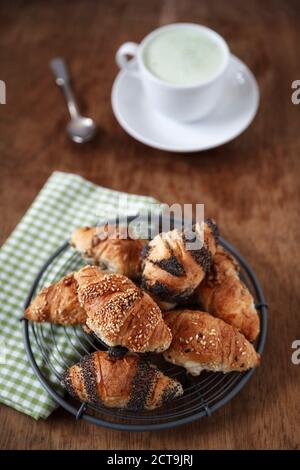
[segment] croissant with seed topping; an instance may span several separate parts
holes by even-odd
[[[78,286],[77,290],[79,302],[86,312],[87,316],[86,324],[95,334],[109,346],[122,346],[133,352],[145,352],[150,351],[161,352],[168,348],[171,342],[171,333],[164,321],[159,307],[149,295],[138,287],[129,279],[122,275],[103,272],[94,266],[87,266],[74,274]]]
[[[233,371],[237,371],[242,372],[259,365],[260,357],[250,342],[235,328],[221,320],[210,315],[204,312],[188,310],[175,310],[166,313],[164,317],[171,330],[173,339],[170,348],[163,354],[165,359],[169,362],[185,367],[191,375],[198,376],[202,370],[217,371],[225,373]]]
[[[124,408],[132,410],[154,409],[183,394],[183,390],[181,384],[176,380],[172,379],[165,375],[153,365],[135,355],[127,355],[121,359],[111,358],[106,351],[98,351],[90,355],[86,356],[77,364],[69,368],[65,373],[62,380],[63,384],[69,393],[80,400],[93,404],[103,404],[108,407],[113,407]]]
[[[80,324],[88,327],[103,341],[109,346],[122,346],[133,352],[164,351],[171,343],[171,333],[164,321],[159,307],[149,295],[138,287],[128,278],[122,275],[102,272],[97,266],[87,266],[78,271],[65,277],[57,283],[42,290],[25,311],[25,317],[31,321],[56,323],[64,325],[73,325]]]
[[[208,219],[204,224],[203,230],[204,240],[201,239],[202,230],[199,224],[193,225],[193,230],[185,229],[181,231],[176,229],[166,233],[162,233],[156,236],[143,250],[143,260],[142,287],[149,291],[163,309],[173,308],[177,304],[187,299],[203,279],[206,273],[210,271],[214,253],[215,253],[218,240],[218,230],[216,225],[212,220]]]

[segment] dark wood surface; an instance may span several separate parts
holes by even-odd
[[[1,241],[5,240],[27,209],[50,174],[55,170],[78,173],[98,184],[122,191],[151,195],[168,203],[204,203],[206,213],[217,220],[225,237],[238,247],[254,268],[262,284],[270,306],[269,327],[266,347],[261,366],[239,396],[210,418],[171,431],[148,433],[130,433],[110,431],[82,422],[77,422],[63,410],[58,410],[46,421],[36,421],[0,404],[0,447],[24,449],[144,449],[148,448],[169,449],[207,449],[300,448],[300,397],[299,382],[300,367],[291,363],[292,341],[300,337],[299,266],[299,218],[300,107],[291,103],[291,82],[299,78],[300,4],[298,0],[272,0],[244,2],[237,0],[184,0],[179,2],[170,0],[136,0],[103,1],[79,0],[75,2],[0,1],[0,78],[7,84],[7,105],[0,105]],[[148,32],[160,25],[178,21],[190,21],[205,24],[219,31],[228,41],[232,51],[249,65],[257,77],[261,92],[261,105],[254,123],[244,134],[231,143],[217,149],[192,155],[166,153],[146,147],[127,136],[117,123],[112,113],[110,102],[111,87],[117,71],[113,56],[119,45],[126,40],[140,41]],[[57,55],[63,55],[68,61],[74,81],[75,90],[86,113],[94,117],[102,129],[94,143],[81,147],[68,141],[64,130],[67,120],[65,105],[48,68],[48,60]]]

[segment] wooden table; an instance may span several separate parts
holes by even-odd
[[[300,448],[300,412],[299,367],[291,363],[292,341],[300,337],[299,254],[299,215],[300,107],[291,103],[291,82],[299,78],[300,6],[299,0],[272,0],[244,2],[237,0],[197,0],[171,1],[110,0],[106,1],[78,0],[74,2],[44,2],[30,1],[2,2],[0,9],[1,46],[0,51],[0,78],[7,84],[7,105],[0,105],[1,213],[0,223],[1,241],[5,240],[30,205],[50,174],[55,170],[78,173],[98,184],[122,191],[151,195],[168,203],[204,203],[206,213],[217,220],[223,233],[248,259],[260,279],[270,306],[268,338],[261,366],[239,396],[210,418],[171,431],[148,433],[130,433],[110,431],[82,422],[76,422],[66,411],[58,410],[46,421],[36,421],[5,406],[0,406],[1,422],[0,447],[8,449],[148,449],[207,449]],[[173,154],[151,149],[133,140],[118,125],[111,111],[110,92],[117,69],[114,60],[115,50],[126,40],[140,41],[147,33],[158,26],[176,21],[191,21],[206,24],[219,31],[228,41],[233,52],[249,65],[257,77],[261,92],[261,105],[255,122],[243,135],[231,143],[214,150],[192,155]],[[96,119],[101,129],[99,136],[92,144],[81,147],[68,141],[65,131],[67,116],[65,105],[48,68],[48,61],[57,54],[67,58],[74,81],[75,91],[82,101],[83,110]]]

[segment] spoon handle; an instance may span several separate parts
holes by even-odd
[[[70,84],[70,80],[66,64],[64,60],[60,57],[56,57],[50,61],[50,67],[54,75],[56,80],[56,84],[61,87],[67,102],[68,109],[70,114],[72,118],[76,118],[80,113]]]

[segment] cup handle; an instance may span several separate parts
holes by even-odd
[[[116,62],[120,69],[124,69],[130,71],[137,71],[136,60],[136,56],[139,45],[137,43],[131,42],[127,42],[122,45],[121,45],[116,54],[115,58]]]

